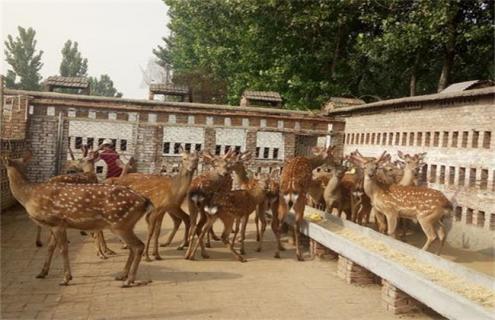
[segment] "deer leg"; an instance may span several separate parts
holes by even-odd
[[[100,236],[99,232],[95,233],[91,232],[90,234],[93,239],[96,249],[96,255],[102,259],[107,259],[107,257],[104,252]]]
[[[232,243],[232,245],[235,245],[235,242],[240,228],[239,228],[241,220],[240,218],[236,218],[235,221],[235,226],[233,234]],[[228,237],[227,238],[228,240]]]
[[[423,250],[427,251],[432,242],[436,240],[437,236],[435,229],[431,220],[423,218],[418,218],[418,222],[419,222],[427,238],[427,239],[422,249]]]
[[[42,232],[41,226],[37,226],[37,229],[36,242],[35,242],[37,247],[42,247],[43,245],[43,244],[41,240],[41,230]]]
[[[56,228],[54,231],[55,236],[60,248],[60,252],[63,258],[64,268],[64,280],[59,284],[62,285],[68,285],[70,280],[72,280],[72,278],[69,260],[68,251],[68,242],[67,238],[66,229],[64,228]]]
[[[436,228],[436,232],[440,241],[440,244],[436,252],[437,255],[440,255],[446,239],[446,235],[445,228],[442,222],[440,221],[438,221],[438,225]]]
[[[263,204],[259,204],[256,209],[256,212],[254,220],[256,228],[256,241],[259,242],[260,240],[260,233],[259,222],[261,218],[260,215],[260,208],[262,205]]]
[[[188,214],[184,212],[180,207],[177,211],[174,211],[174,214],[178,216],[180,220],[184,222],[185,228],[184,233],[184,237],[183,241],[176,250],[182,250],[189,245],[189,241],[190,223],[190,218]]]
[[[162,260],[162,259],[159,253],[159,237],[161,230],[162,223],[165,213],[165,211],[161,211],[155,222],[153,234],[153,245],[154,243],[152,254],[156,260]]]
[[[128,259],[122,273],[116,280],[125,280],[122,286],[123,288],[135,286],[146,285],[152,281],[142,281],[136,282],[136,276],[137,272],[144,249],[144,245],[142,241],[137,237],[132,229],[124,231],[116,231],[116,232],[128,246],[130,250]]]
[[[189,233],[189,237],[188,241],[189,245],[188,250],[187,250],[185,255],[186,259],[191,254],[192,250],[192,246],[194,239],[195,236],[197,232],[197,217],[198,209],[194,203],[189,199],[188,200],[188,206],[190,217],[189,215],[190,224]]]
[[[256,250],[258,252],[260,252],[262,250],[262,246],[265,230],[266,232],[266,226],[267,224],[265,212],[265,208],[264,204],[260,206],[262,207],[258,207],[257,216],[259,219],[261,223],[261,230],[258,241],[258,246]]]
[[[241,218],[241,225],[240,244],[240,251],[239,251],[241,255],[245,255],[245,241],[246,229],[249,216],[250,215],[246,215]]]
[[[169,235],[165,243],[160,244],[160,247],[165,247],[169,246],[175,236],[176,233],[179,227],[180,227],[181,221],[174,213],[170,212],[170,216],[174,225],[173,229]]]
[[[385,220],[385,216],[379,211],[372,207],[371,211],[374,215],[375,216],[379,232],[384,234],[387,228],[387,221]]]
[[[272,223],[272,230],[274,233],[277,240],[277,246],[274,257],[276,258],[280,258],[280,251],[281,251],[285,250],[281,243],[281,230],[283,222],[287,213],[287,207],[284,201],[279,201],[279,204],[278,209],[276,214],[273,214]]]
[[[108,247],[104,236],[103,231],[99,231],[98,234],[99,234],[101,238],[101,242],[103,247],[104,253],[106,253],[108,255],[116,255],[116,252],[115,252],[109,248]]]
[[[52,231],[50,229],[50,233],[49,240],[47,250],[48,250],[47,257],[45,260],[44,264],[41,271],[36,277],[37,278],[45,278],[49,271],[53,254],[54,251],[57,245],[57,242],[55,236],[54,236]]]
[[[149,250],[150,242],[154,232],[155,228],[155,224],[158,217],[158,210],[154,209],[156,210],[154,210],[147,214],[146,219],[148,232],[144,252],[145,257],[145,261],[149,262],[152,261],[149,255]],[[128,258],[131,259],[131,257]]]
[[[399,217],[395,215],[391,214],[387,214],[386,216],[387,222],[387,231],[388,235],[394,237],[392,238],[396,238],[396,233],[397,225]]]
[[[211,238],[216,241],[220,241],[222,239],[216,235],[213,229],[213,227],[210,231]]]
[[[198,222],[198,226],[199,230],[202,230],[204,228],[208,218],[205,212],[203,211],[201,211],[200,221]],[[200,239],[201,251],[201,256],[204,258],[209,258],[209,256],[207,252],[206,251],[206,247],[208,246],[205,246],[204,237]],[[209,235],[209,231],[213,228],[213,225],[216,220],[216,218],[210,227],[206,229],[207,235]]]
[[[208,220],[206,224],[202,230],[196,242],[192,246],[192,241],[190,247],[191,251],[190,255],[186,255],[186,259],[194,260],[195,258],[195,254],[202,240],[215,221],[217,217],[210,217],[212,218],[208,218]]]

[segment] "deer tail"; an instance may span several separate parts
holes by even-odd
[[[150,199],[149,198],[145,198],[146,200],[146,204],[145,202],[146,207],[145,214],[145,219],[148,224],[149,224],[150,221],[149,221],[151,213],[152,213],[155,208]]]

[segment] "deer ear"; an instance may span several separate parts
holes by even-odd
[[[398,157],[403,160],[405,160],[404,157],[404,156],[403,152],[399,150],[398,153]]]
[[[427,153],[425,151],[424,153],[420,153],[416,155],[419,160],[422,161],[423,161]]]
[[[320,154],[321,152],[321,148],[319,147],[312,147],[311,152],[312,150],[312,153],[316,156]]]
[[[245,161],[246,161],[250,160],[252,156],[251,152],[247,151],[242,153],[241,152],[240,160]]]

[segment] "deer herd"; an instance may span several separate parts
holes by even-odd
[[[422,250],[427,250],[436,239],[440,242],[437,252],[439,254],[446,236],[446,230],[441,220],[452,211],[452,205],[442,192],[418,185],[418,173],[423,164],[424,154],[409,155],[399,152],[400,161],[392,162],[390,155],[385,152],[378,158],[362,156],[357,150],[337,162],[333,147],[323,148],[314,147],[312,157],[297,156],[287,160],[282,169],[266,173],[251,174],[247,167],[252,155],[248,152],[235,153],[232,149],[223,155],[213,155],[208,152],[182,152],[179,172],[174,175],[136,173],[135,162],[130,161],[121,176],[98,183],[94,163],[98,156],[96,151],[85,149],[81,160],[67,161],[66,174],[54,177],[43,183],[30,183],[24,173],[31,154],[26,154],[20,159],[3,158],[12,193],[38,227],[36,246],[42,246],[40,235],[41,226],[49,229],[48,255],[38,278],[44,278],[48,273],[54,251],[58,246],[64,261],[64,277],[61,284],[67,285],[72,278],[68,255],[67,228],[90,232],[94,239],[99,257],[103,258],[115,253],[106,246],[103,229],[108,229],[122,240],[129,252],[123,271],[116,279],[124,281],[124,288],[149,283],[135,280],[142,255],[148,261],[162,259],[158,248],[170,245],[181,224],[185,226],[184,237],[178,249],[186,249],[185,258],[194,261],[198,247],[203,258],[208,258],[207,247],[211,247],[211,239],[223,241],[238,261],[244,262],[246,227],[253,212],[256,229],[257,252],[261,251],[267,222],[267,211],[271,211],[271,228],[276,238],[275,257],[280,259],[280,251],[284,250],[281,240],[282,225],[289,211],[294,214],[294,237],[297,260],[304,261],[300,244],[300,229],[306,205],[321,206],[329,213],[335,212],[356,223],[367,225],[373,216],[379,231],[395,237],[397,227],[401,225],[404,233],[404,218],[419,223],[427,238]],[[159,243],[162,221],[167,212],[173,221],[173,229],[165,243]],[[134,227],[143,216],[148,227],[145,244],[134,234]],[[223,232],[217,237],[212,228],[217,219],[223,222]],[[195,175],[200,161],[212,168],[208,171]],[[240,250],[235,249],[238,241]]]

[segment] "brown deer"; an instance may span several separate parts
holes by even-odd
[[[59,246],[64,262],[64,278],[60,285],[67,285],[72,278],[68,255],[68,242],[66,232],[67,228],[92,231],[99,231],[105,229],[109,229],[124,240],[128,245],[130,249],[129,255],[122,274],[116,277],[116,280],[124,280],[124,287],[145,284],[149,282],[137,282],[135,278],[144,248],[144,245],[135,234],[133,230],[136,223],[148,212],[153,208],[151,202],[147,199],[126,187],[97,184],[41,183],[30,183],[22,173],[22,169],[30,157],[30,153],[21,159],[4,159],[10,186],[12,193],[25,209],[31,219],[38,224],[50,228],[51,235],[48,247],[48,254],[41,272],[36,278],[45,278],[49,271],[54,250]]]
[[[205,235],[213,225],[215,221],[219,218],[223,221],[225,228],[221,238],[224,243],[228,246],[230,250],[239,261],[246,262],[247,260],[241,255],[245,253],[244,243],[245,237],[245,232],[249,216],[266,198],[267,184],[265,180],[259,180],[251,187],[245,190],[234,190],[226,192],[218,192],[208,199],[205,205],[204,209],[206,213],[207,221],[200,234],[196,242],[192,248],[191,254],[188,258],[193,260],[198,247]],[[234,245],[239,229],[241,223],[240,236],[240,253],[235,250]],[[235,229],[232,241],[229,241],[230,234],[235,221]]]
[[[199,235],[203,227],[207,220],[204,209],[205,203],[209,202],[211,198],[215,193],[231,191],[233,183],[231,174],[236,160],[234,156],[234,150],[230,149],[227,153],[222,156],[214,156],[207,152],[203,153],[202,157],[205,162],[211,164],[212,170],[197,176],[193,180],[190,186],[187,197],[187,201],[190,217],[191,228],[189,234],[189,243],[192,244],[195,234]],[[202,238],[199,242],[201,246],[201,253],[204,258],[208,258]],[[190,245],[184,258],[189,259],[192,255],[192,245]],[[197,223],[198,212],[200,215],[200,219]]]
[[[317,207],[324,203],[324,199],[323,197],[325,186],[327,185],[330,178],[330,175],[327,170],[324,166],[316,168],[313,172],[313,177],[310,185],[307,192],[308,196],[308,204],[313,207]]]
[[[437,239],[441,242],[436,254],[440,254],[446,236],[446,232],[442,220],[443,217],[452,213],[452,204],[440,191],[424,187],[392,185],[387,185],[377,180],[376,175],[378,169],[385,157],[385,152],[379,159],[369,160],[356,155],[351,156],[353,161],[364,169],[364,189],[366,193],[370,198],[374,209],[382,213],[386,218],[387,222],[388,234],[395,237],[397,222],[399,217],[417,220],[421,226],[427,238],[426,242],[422,249],[427,250],[433,241]]]
[[[339,165],[335,166],[329,166],[328,169],[330,174],[330,178],[325,188],[323,193],[323,197],[325,201],[326,207],[326,212],[331,214],[333,211],[333,209],[337,209],[337,213],[338,217],[341,217],[342,212],[346,211],[346,216],[350,221],[350,196],[347,189],[343,188],[342,178],[345,176],[346,168]]]
[[[304,261],[299,245],[299,240],[300,224],[302,223],[306,201],[306,193],[312,179],[312,171],[317,167],[323,164],[333,161],[332,152],[333,146],[326,149],[320,148],[313,148],[314,157],[309,158],[307,157],[297,156],[287,161],[281,173],[280,186],[280,198],[277,218],[274,217],[277,232],[276,233],[277,242],[280,243],[280,228],[287,214],[290,210],[294,210],[295,214],[295,225],[294,232],[295,236],[296,254],[298,261]],[[275,253],[275,258],[280,258],[280,249],[278,246]]]
[[[151,261],[149,254],[149,248],[151,240],[153,239],[153,249],[152,254],[156,260],[161,260],[158,241],[162,223],[165,213],[169,213],[174,223],[174,228],[169,237],[169,243],[171,242],[181,223],[183,221],[185,225],[185,233],[183,242],[178,249],[182,249],[188,245],[188,236],[190,225],[189,216],[181,209],[181,205],[185,198],[189,189],[193,175],[198,165],[199,155],[195,152],[190,153],[186,152],[181,153],[182,160],[181,167],[178,175],[173,176],[167,176],[135,173],[126,175],[111,182],[115,184],[127,186],[151,200],[155,208],[153,212],[146,216],[146,220],[148,224],[148,234],[145,249],[145,257],[146,261]]]

